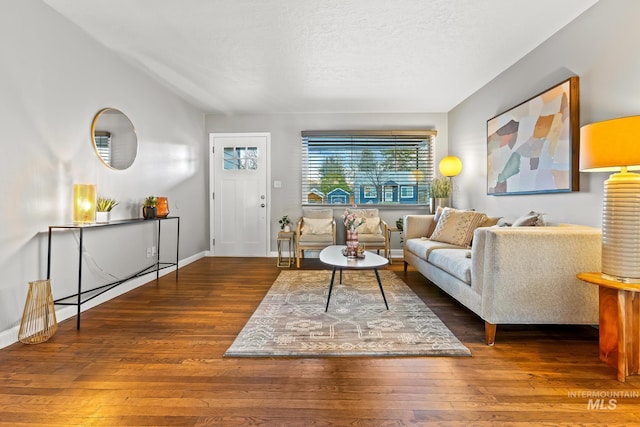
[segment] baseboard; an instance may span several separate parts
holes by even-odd
[[[156,272],[151,272],[143,276],[138,277],[120,285],[85,303],[81,307],[81,312],[84,312],[94,307],[148,283],[155,280]],[[0,332],[0,349],[18,342],[18,336],[20,325],[19,324],[9,329]],[[56,318],[58,322],[71,318],[77,314],[77,307],[73,306],[56,306]],[[202,252],[179,261],[179,267],[181,268],[204,257],[206,252]],[[175,272],[176,267],[174,266],[160,270],[160,277]]]
[[[391,249],[390,253],[391,257],[391,258],[396,259],[398,258],[401,259],[403,258],[403,249],[399,248],[401,249]]]

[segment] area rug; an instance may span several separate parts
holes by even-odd
[[[344,270],[342,285],[337,273],[327,313],[325,307],[332,271],[322,270],[297,270],[293,271],[282,271],[252,316],[226,352],[224,357],[262,357],[285,356],[308,357],[341,356],[471,356],[470,352],[406,284],[392,271],[379,271],[389,310],[385,306],[374,272],[370,270]]]

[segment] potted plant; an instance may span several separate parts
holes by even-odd
[[[281,219],[277,222],[279,222],[281,230],[286,231],[284,232],[289,232],[291,231],[290,226],[291,222],[287,215],[285,215],[281,217]]]
[[[157,198],[154,196],[148,196],[143,203],[143,217],[146,219],[155,219],[156,217]]]
[[[113,208],[119,204],[114,198],[98,197],[96,205],[96,223],[108,223],[110,220],[110,213]]]
[[[445,177],[438,177],[433,180],[431,184],[431,196],[434,202],[432,208],[433,212],[439,206],[447,206],[449,197],[451,193],[451,182],[449,178]]]

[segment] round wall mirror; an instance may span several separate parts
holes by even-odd
[[[117,109],[110,108],[106,108],[99,111],[92,122],[91,131],[92,140],[97,154],[104,164],[111,168],[119,170],[124,170],[131,166],[136,157],[138,148],[137,137],[133,124],[126,115]]]

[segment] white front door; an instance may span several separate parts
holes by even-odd
[[[210,187],[213,191],[210,206],[211,254],[217,256],[257,256],[261,257],[269,255],[269,195],[270,164],[269,160],[270,134],[261,133],[222,134],[214,133],[210,135]]]

